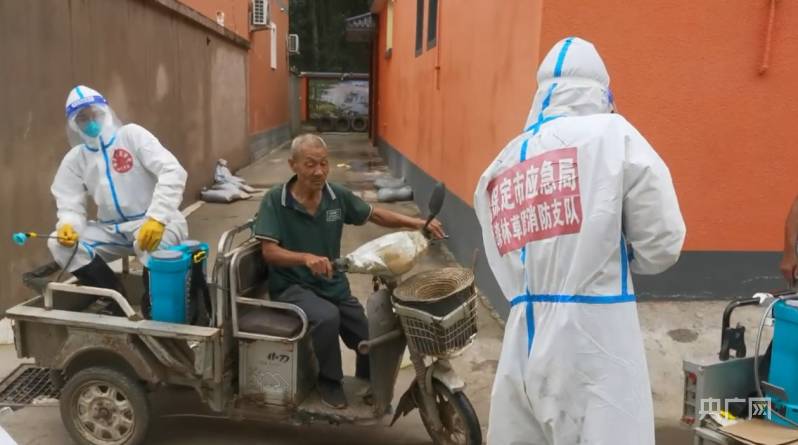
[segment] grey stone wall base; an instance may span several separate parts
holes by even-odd
[[[275,150],[279,148],[285,143],[291,140],[290,124],[285,124],[257,133],[250,135],[250,148],[251,158],[253,161],[263,157]]]

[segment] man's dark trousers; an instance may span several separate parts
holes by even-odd
[[[356,351],[360,342],[368,339],[368,321],[363,307],[357,299],[350,295],[339,302],[333,302],[318,296],[314,293],[297,285],[292,285],[276,297],[271,297],[275,301],[296,305],[306,313],[310,327],[314,351],[319,364],[319,376],[328,380],[339,382],[343,379],[342,362],[339,335],[349,349]],[[370,368],[368,355],[362,355],[358,351],[356,365],[356,377],[366,380],[370,379]]]

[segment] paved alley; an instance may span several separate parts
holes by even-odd
[[[204,409],[191,391],[170,390],[156,394],[153,399],[157,414],[163,416],[154,424],[149,445],[205,445],[234,443],[238,445],[276,445],[302,443],[347,444],[430,444],[429,439],[416,412],[400,420],[391,429],[387,425],[368,427],[333,427],[317,423],[311,428],[253,422],[237,422],[225,419],[207,418],[214,415]],[[498,322],[481,305],[479,340],[465,354],[454,361],[454,366],[468,384],[467,394],[476,408],[485,432],[487,425],[490,391],[501,345],[502,330]],[[57,407],[28,407],[0,418],[0,424],[22,445],[62,445],[71,443],[62,425]],[[211,264],[215,256],[216,243],[223,232],[254,217],[260,202],[259,195],[250,200],[226,204],[203,204],[187,218],[192,238],[209,242],[213,248]],[[379,164],[378,160],[362,150],[362,144],[351,145],[330,143],[333,164],[330,180],[348,184],[355,190],[363,190],[365,182],[376,177],[372,167]],[[288,151],[274,152],[237,174],[256,188],[267,188],[291,177],[286,158]],[[347,252],[370,240],[391,231],[371,224],[361,227],[346,227],[342,247]],[[413,273],[454,263],[444,249],[436,248],[429,252]],[[371,279],[367,276],[350,275],[353,292],[364,302],[371,291]],[[409,385],[413,375],[412,368],[402,369],[396,393],[397,400]],[[408,214],[418,214],[418,209],[411,203],[388,204],[391,209]],[[344,349],[345,372],[354,373],[354,352]],[[13,347],[6,347],[0,354],[3,359],[14,357]]]
[[[240,422],[216,418],[202,407],[192,392],[171,390],[154,395],[154,404],[159,418],[154,424],[149,445],[283,445],[305,443],[363,445],[378,443],[386,445],[430,444],[429,439],[416,412],[400,420],[390,429],[387,424],[369,427],[332,427],[320,424],[301,428],[270,423]],[[640,320],[644,331],[658,423],[658,443],[665,445],[685,445],[690,443],[690,432],[679,427],[683,381],[681,362],[685,356],[716,354],[720,344],[720,322],[724,303],[644,303],[639,305]],[[491,389],[500,350],[503,332],[500,324],[483,303],[480,307],[479,337],[475,345],[453,363],[455,368],[468,384],[467,394],[474,405],[486,434]],[[385,169],[367,139],[361,136],[330,135],[326,137],[332,159],[330,180],[347,184],[370,200],[370,182]],[[29,407],[1,417],[0,423],[22,445],[64,445],[70,443],[60,419],[58,409],[53,407]],[[191,237],[209,242],[214,250],[222,232],[255,216],[260,200],[259,195],[250,200],[227,204],[203,204],[188,217]],[[283,149],[261,159],[237,174],[254,187],[267,188],[291,178],[287,163],[288,151]],[[343,251],[348,252],[365,242],[389,232],[372,224],[361,227],[347,227],[344,232]],[[434,248],[428,254],[414,272],[454,264],[445,248]],[[359,298],[365,299],[371,291],[370,277],[351,275],[352,289]],[[751,327],[760,311],[742,309],[734,313],[737,320]],[[402,369],[396,394],[397,400],[412,379],[412,369]],[[16,357],[12,346],[0,349],[0,359],[4,370],[14,369],[6,365]],[[395,210],[409,214],[419,213],[412,202],[386,205]],[[354,353],[343,348],[348,373],[354,372]],[[749,350],[753,351],[752,338],[749,334]]]

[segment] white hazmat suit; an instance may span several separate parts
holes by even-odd
[[[143,127],[133,124],[122,125],[100,93],[84,86],[78,86],[71,91],[66,102],[67,134],[72,147],[63,160],[56,174],[51,190],[57,204],[58,230],[65,224],[70,224],[79,235],[78,250],[66,270],[72,272],[89,264],[98,255],[107,262],[133,254],[146,266],[149,254],[139,248],[136,241],[140,229],[149,218],[165,225],[159,249],[167,248],[178,244],[188,236],[187,222],[179,209],[182,200],[187,174],[173,154],[163,147],[157,138]],[[64,269],[72,254],[73,248],[62,246],[56,239],[50,238],[48,245],[56,262]],[[98,221],[87,221],[87,196],[91,196],[96,203]],[[85,107],[93,107],[94,121],[81,122],[78,116]],[[57,231],[51,235],[57,237]]]
[[[18,444],[0,425],[0,445],[18,445]]]
[[[624,117],[614,113],[608,73],[592,43],[570,37],[556,44],[543,61],[537,75],[538,87],[524,133],[509,143],[481,176],[473,199],[489,264],[511,308],[493,390],[487,445],[654,445],[654,418],[650,385],[630,272],[655,275],[675,264],[680,254],[686,231],[668,168],[640,133]]]

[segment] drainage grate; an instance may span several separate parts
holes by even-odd
[[[8,407],[15,408],[32,405],[39,406],[52,406],[57,405],[61,390],[55,388],[49,377],[50,369],[35,366],[31,364],[22,364],[0,383],[0,407]]]

